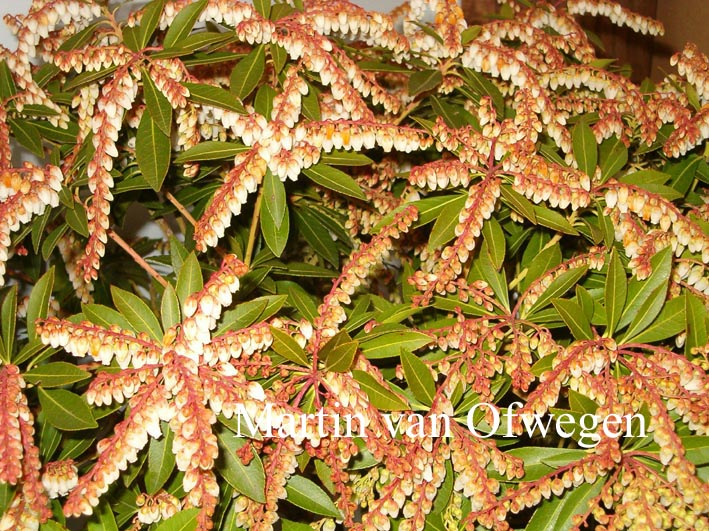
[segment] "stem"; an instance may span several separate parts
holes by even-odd
[[[124,240],[113,230],[109,229],[107,232],[109,237],[130,255],[138,265],[142,268],[152,277],[165,288],[167,288],[168,284],[166,280],[151,266]]]
[[[263,187],[260,187],[255,204],[250,227],[249,236],[245,253],[244,261],[247,267],[250,266],[255,242],[260,214],[260,210],[262,199]]]
[[[174,195],[169,192],[165,192],[165,196],[176,208],[182,215],[186,219],[194,226],[198,223],[191,214],[186,208],[185,206],[180,203]]]

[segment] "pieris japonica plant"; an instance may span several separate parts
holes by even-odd
[[[456,2],[411,0],[387,16],[342,0],[240,1],[230,0],[153,0],[136,6],[74,0],[34,0],[28,14],[4,18],[17,37],[17,49],[0,49],[0,392],[0,530],[385,530],[709,529],[709,354],[707,309],[709,305],[709,58],[691,43],[673,57],[674,70],[660,83],[635,84],[624,67],[601,57],[577,17],[594,14],[643,34],[658,35],[663,26],[608,0],[501,0],[500,10],[481,25],[468,27]]]

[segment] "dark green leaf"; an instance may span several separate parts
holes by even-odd
[[[150,112],[144,112],[137,131],[135,153],[139,168],[146,181],[155,191],[159,191],[170,167],[171,147],[170,138],[164,133],[153,119]]]
[[[178,155],[174,160],[175,163],[180,164],[187,162],[206,161],[229,159],[240,153],[250,150],[244,145],[232,142],[214,141],[204,141]]]
[[[167,99],[154,83],[149,73],[143,68],[142,73],[143,89],[146,103],[146,107],[156,125],[165,135],[169,137],[172,125],[172,107]]]
[[[295,363],[306,367],[310,365],[307,354],[293,338],[284,331],[271,327],[271,332],[273,336],[273,340],[272,349],[281,356]]]
[[[672,264],[672,249],[666,248],[657,253],[651,259],[652,273],[646,280],[640,281],[633,277],[628,286],[628,293],[624,311],[618,324],[617,329],[621,329],[626,326],[637,317],[640,308],[643,303],[650,298],[652,293],[661,285],[665,285],[665,291],[670,276]]]
[[[23,374],[23,378],[28,382],[41,385],[44,388],[58,387],[85,380],[91,377],[90,373],[80,368],[73,364],[65,362],[53,362],[38,366]]]
[[[562,256],[560,245],[558,243],[536,253],[534,258],[527,268],[527,273],[521,286],[524,291],[531,283],[539,278],[545,273],[561,264]]]
[[[323,226],[318,218],[313,214],[309,208],[304,207],[302,208],[297,208],[293,210],[296,225],[303,236],[313,250],[335,267],[339,267],[339,252],[336,244],[327,228]]]
[[[181,41],[189,35],[201,13],[207,5],[207,0],[200,0],[183,8],[177,14],[168,28],[163,41],[163,48],[169,48],[179,46]]]
[[[706,312],[703,301],[694,294],[686,293],[685,307],[687,336],[685,344],[685,352],[688,353],[694,348],[703,346],[707,344]]]
[[[342,518],[342,516],[337,508],[324,490],[310,480],[301,476],[295,475],[290,477],[286,485],[287,500],[298,507],[315,514],[327,516],[335,518]]]
[[[666,302],[659,314],[645,329],[633,336],[630,335],[633,326],[632,323],[625,342],[642,343],[649,343],[669,338],[674,336],[685,330],[686,322],[685,297],[677,297]]]
[[[507,185],[503,185],[500,190],[503,201],[516,212],[527,219],[536,224],[537,222],[535,209],[533,204],[528,199],[517,192]]]
[[[628,150],[621,140],[616,135],[601,143],[599,150],[600,154],[599,160],[600,164],[602,181],[603,182],[616,174],[624,167],[628,160]]]
[[[621,341],[627,342],[629,338],[633,338],[645,330],[651,324],[661,311],[665,302],[667,294],[667,283],[662,283],[652,291],[639,307],[637,315],[630,324]],[[684,316],[681,324],[684,325]]]
[[[308,321],[312,322],[317,318],[318,314],[317,307],[307,292],[298,286],[291,286],[288,290],[288,296],[289,300],[293,305]]]
[[[487,248],[490,258],[495,269],[499,270],[504,262],[506,247],[506,242],[503,230],[499,223],[493,218],[489,218],[483,225],[482,231],[484,239],[487,244]]]
[[[627,281],[624,267],[616,251],[614,249],[611,255],[605,284],[604,297],[606,304],[607,328],[607,335],[612,337],[615,330],[616,326],[619,321],[624,307],[627,294]]]
[[[157,341],[161,341],[163,336],[160,324],[154,313],[142,299],[136,295],[127,291],[121,289],[114,285],[111,288],[112,299],[116,307],[125,318],[129,321],[136,331],[140,332],[144,332]]]
[[[93,323],[106,328],[109,328],[113,325],[117,325],[123,329],[126,330],[136,331],[130,322],[119,312],[109,307],[97,304],[84,304],[82,307],[82,311],[87,319]]]
[[[203,287],[203,280],[200,265],[193,251],[184,260],[179,270],[177,278],[176,291],[179,301],[180,299],[182,312],[184,313],[184,303],[191,294],[200,291]]]
[[[598,494],[603,484],[603,480],[599,479],[593,484],[585,483],[564,494],[563,496],[543,501],[536,510],[527,525],[525,531],[559,531],[571,529],[573,523],[573,515],[586,513],[588,508],[589,500]]]
[[[40,387],[38,391],[40,403],[49,423],[56,428],[63,431],[72,431],[96,428],[98,425],[94,419],[88,406],[81,397],[69,391],[61,389],[52,390],[48,391]]]
[[[320,350],[318,354],[320,359],[325,362],[325,370],[336,372],[345,372],[349,370],[351,366],[358,349],[359,342],[352,339],[346,331],[342,330],[328,341]]]
[[[12,134],[20,144],[34,154],[41,158],[44,158],[44,152],[42,144],[42,139],[40,134],[36,127],[29,121],[10,118],[6,120],[10,127]]]
[[[169,478],[175,467],[175,455],[172,448],[173,432],[164,425],[163,436],[161,439],[151,439],[148,454],[148,466],[145,475],[145,484],[148,494],[154,495],[162,488]]]
[[[254,101],[254,109],[260,114],[270,120],[273,109],[273,101],[277,93],[275,89],[269,85],[263,84],[258,89]]]
[[[364,354],[369,359],[379,359],[400,356],[400,349],[404,348],[410,351],[414,351],[432,342],[432,338],[425,333],[409,329],[398,329],[379,333],[372,333],[360,340],[360,347]]]
[[[431,90],[438,86],[444,80],[440,70],[425,70],[414,72],[409,79],[408,90],[409,96],[413,97],[426,91]]]
[[[322,153],[320,160],[321,163],[335,166],[345,166],[349,167],[360,166],[367,166],[373,163],[373,160],[361,153],[342,150],[335,150],[328,153]]]
[[[140,22],[140,30],[137,40],[138,48],[141,49],[145,48],[149,43],[153,34],[158,26],[164,5],[165,0],[153,0],[145,6]]]
[[[548,288],[544,291],[526,313],[526,316],[530,316],[535,312],[547,306],[553,298],[559,297],[575,285],[586,273],[589,267],[585,266],[581,266],[567,270],[558,275],[551,283]]]
[[[328,165],[320,163],[304,170],[303,173],[314,182],[319,185],[342,194],[359,199],[365,199],[364,194],[358,184],[348,175],[340,170]]]
[[[8,66],[5,60],[1,60],[0,63],[0,99],[5,100],[15,95],[16,93],[16,87],[12,75],[11,71]]]
[[[572,131],[573,153],[579,169],[591,177],[594,175],[597,163],[597,145],[595,135],[586,120],[580,120],[574,127]]]
[[[181,316],[179,299],[178,298],[175,290],[171,284],[168,284],[164,291],[161,303],[161,318],[163,329],[167,330],[176,324],[180,322]]]
[[[197,526],[197,517],[201,509],[197,508],[192,508],[190,509],[183,509],[173,516],[159,523],[153,531],[194,531]]]
[[[408,384],[415,397],[425,405],[430,406],[434,399],[436,392],[435,382],[430,370],[426,364],[415,355],[402,348],[401,351],[401,362],[405,377]]]
[[[226,90],[216,86],[195,83],[183,82],[182,84],[189,90],[190,94],[189,99],[195,102],[229,110],[242,114],[246,114],[246,111],[242,104],[233,94]]]
[[[256,88],[265,70],[265,45],[259,45],[250,53],[236,64],[230,76],[230,91],[240,99],[243,100]],[[268,2],[270,6],[270,0],[264,0]]]
[[[73,209],[67,209],[65,212],[65,220],[68,226],[77,233],[85,237],[89,237],[88,219],[84,205],[75,201]]]
[[[432,228],[429,237],[428,246],[429,250],[437,249],[443,246],[455,237],[455,227],[458,226],[460,213],[468,197],[461,195],[456,201],[448,203],[441,211]]]
[[[2,328],[3,349],[6,355],[8,360],[11,360],[14,347],[17,313],[17,291],[18,287],[16,283],[7,290],[3,299],[0,312]]]
[[[572,235],[577,235],[579,234],[568,221],[565,216],[554,210],[538,205],[534,205],[535,218],[537,223],[541,225],[562,233]]]
[[[245,444],[249,444],[245,439],[241,438],[230,432],[224,432],[217,435],[220,449],[220,459],[223,464],[219,468],[220,473],[224,478],[235,490],[259,503],[265,503],[265,472],[260,458],[255,452],[252,460],[247,466],[243,464],[236,452]]]
[[[552,299],[552,303],[571,332],[576,339],[593,339],[593,333],[589,322],[580,306],[574,301],[562,299]]]
[[[286,192],[283,182],[269,170],[267,170],[263,180],[263,191],[262,200],[265,207],[270,213],[276,227],[280,227],[287,213]]]
[[[266,244],[271,251],[276,257],[280,257],[284,250],[287,243],[290,229],[290,222],[287,208],[285,209],[281,223],[277,224],[268,208],[263,208],[260,214],[260,227]]]
[[[29,341],[33,340],[37,337],[35,321],[38,319],[43,319],[47,317],[49,301],[54,285],[55,271],[53,266],[38,280],[31,292],[27,308],[27,332]]]
[[[361,390],[365,392],[371,405],[379,409],[389,411],[395,411],[406,410],[408,407],[407,403],[398,395],[377,381],[373,376],[366,372],[357,370],[353,370],[352,375],[359,385]]]

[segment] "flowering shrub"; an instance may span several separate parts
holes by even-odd
[[[691,43],[673,58],[677,71],[658,84],[634,85],[613,62],[600,58],[575,16],[599,15],[644,34],[659,34],[662,26],[606,0],[504,0],[499,17],[468,28],[455,1],[410,1],[389,16],[367,11],[344,0],[242,3],[231,0],[153,0],[122,18],[104,3],[35,0],[28,15],[4,17],[19,39],[16,51],[0,49],[0,271],[5,284],[0,312],[0,529],[274,529],[448,530],[463,529],[709,529],[709,398],[707,318],[709,303],[709,169],[705,149],[709,131],[709,59]],[[128,229],[139,204],[154,230],[140,239]]]

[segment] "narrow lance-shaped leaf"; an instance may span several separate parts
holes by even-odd
[[[194,252],[187,255],[179,269],[176,287],[176,293],[181,303],[183,313],[185,302],[190,295],[199,291],[203,288],[203,280],[200,265]]]
[[[168,329],[179,322],[181,318],[180,305],[176,292],[172,285],[168,284],[164,291],[161,303],[161,319],[164,330]]]
[[[484,239],[487,244],[487,249],[492,263],[497,271],[501,268],[504,261],[506,249],[506,242],[504,232],[498,221],[493,218],[489,218],[483,225],[482,231]]]
[[[293,338],[281,330],[271,327],[271,332],[274,338],[272,347],[275,352],[288,360],[303,366],[308,366],[309,364],[307,354]]]
[[[54,284],[54,267],[52,267],[38,280],[33,289],[29,299],[27,310],[27,331],[29,340],[33,340],[37,337],[35,321],[38,319],[47,317],[49,301]]]
[[[552,303],[571,332],[575,339],[593,339],[593,333],[589,322],[581,307],[573,301],[562,299],[553,299]]]
[[[573,153],[580,170],[592,177],[594,175],[597,162],[597,146],[595,136],[591,128],[585,120],[580,120],[572,130]]]
[[[238,62],[232,71],[230,78],[230,91],[242,100],[244,100],[256,88],[265,70],[265,45],[259,45],[250,53]]]
[[[316,514],[337,518],[341,518],[341,514],[325,491],[312,481],[302,476],[295,475],[290,478],[286,484],[287,501],[301,508]]]
[[[402,348],[401,351],[401,358],[402,366],[406,380],[411,390],[416,398],[426,405],[431,405],[434,399],[436,391],[435,382],[430,370],[425,363],[413,354]]]
[[[627,282],[624,268],[620,259],[615,249],[611,255],[605,284],[604,295],[606,305],[607,327],[606,335],[612,337],[615,330],[616,326],[620,319],[625,302],[627,293]]]
[[[163,48],[169,48],[175,46],[179,46],[181,40],[188,36],[191,32],[195,24],[201,13],[206,6],[208,2],[207,0],[199,0],[199,1],[186,6],[179,12],[170,25],[163,41]]]
[[[263,180],[263,191],[262,200],[265,207],[270,213],[274,222],[276,227],[280,227],[286,214],[287,209],[285,188],[283,182],[269,170],[267,170]]]
[[[262,208],[260,215],[260,228],[266,244],[276,257],[280,257],[286,246],[290,229],[290,223],[287,208],[283,213],[283,218],[280,224],[277,224],[271,212],[268,208]]]
[[[98,426],[87,404],[77,395],[64,389],[46,390],[40,387],[38,390],[40,403],[49,423],[59,430],[67,431],[71,431],[95,428]]]
[[[690,353],[693,348],[706,345],[707,341],[706,312],[703,301],[693,294],[687,293],[685,301],[685,307],[687,334],[685,345],[685,352]]]
[[[159,321],[153,312],[141,298],[134,294],[121,289],[116,286],[111,286],[111,292],[114,303],[116,307],[138,332],[144,332],[156,340],[161,340],[162,336],[162,330]]]
[[[8,359],[12,359],[12,354],[14,345],[17,313],[17,285],[15,284],[8,289],[3,300],[1,310],[2,336],[4,351]]]
[[[143,89],[146,101],[146,107],[152,118],[157,126],[165,135],[169,136],[171,131],[172,121],[172,107],[167,99],[157,87],[153,81],[149,73],[143,68],[141,78],[143,82]]]
[[[244,444],[248,444],[246,439],[241,438],[230,432],[224,432],[217,435],[220,449],[220,463],[218,467],[223,477],[235,490],[259,503],[265,503],[265,473],[261,459],[256,454],[248,465],[244,465],[237,453]]]
[[[136,148],[135,152],[138,165],[146,181],[155,191],[159,191],[170,167],[171,147],[170,140],[167,134],[160,129],[150,112],[145,112],[141,118],[136,137]]]
[[[381,410],[394,411],[404,410],[408,407],[405,401],[392,391],[380,383],[371,375],[366,372],[357,370],[352,371],[353,376],[367,396],[371,405]]]

